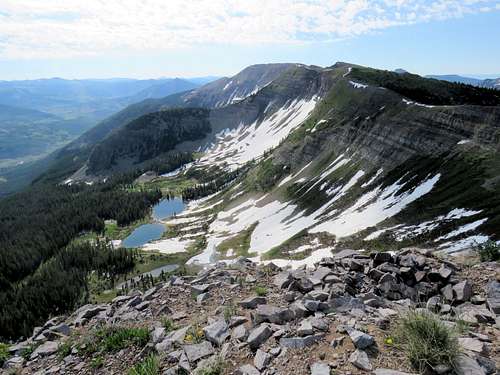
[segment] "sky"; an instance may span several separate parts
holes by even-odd
[[[0,80],[27,79],[58,77],[74,79],[123,77],[138,78],[215,76],[232,75],[252,63],[291,62],[327,66],[343,61],[384,69],[402,68],[418,74],[448,74],[500,76],[500,0],[197,0],[0,0]]]

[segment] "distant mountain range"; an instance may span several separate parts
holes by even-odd
[[[191,79],[169,78],[141,80],[137,79],[96,79],[70,80],[58,78],[14,81],[0,81],[0,192],[11,191],[25,185],[37,172],[39,165],[30,163],[38,158],[64,146],[87,130],[95,126],[98,122],[132,104],[146,100],[152,100],[195,89],[217,77],[199,77]]]
[[[468,77],[457,75],[428,75],[427,78],[432,78],[445,81],[452,82],[468,84],[480,87],[500,89],[500,78],[492,79],[480,79]]]

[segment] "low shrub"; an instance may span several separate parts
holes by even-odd
[[[9,347],[7,344],[1,343],[0,344],[0,369],[4,362],[8,360],[10,356],[9,351],[8,352]]]
[[[487,262],[496,261],[500,260],[500,245],[495,242],[490,240],[482,244],[480,244],[476,247],[476,251],[479,255],[481,261],[483,262]]]
[[[426,311],[411,311],[399,319],[393,332],[395,346],[404,352],[407,358],[414,367],[421,372],[433,368],[438,365],[446,365],[453,368],[456,360],[460,352],[456,332],[455,330],[449,327],[434,314]]]

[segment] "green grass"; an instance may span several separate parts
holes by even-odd
[[[80,346],[84,352],[90,355],[97,353],[113,353],[125,348],[132,346],[144,347],[150,339],[150,334],[148,328],[135,327],[106,326],[96,330],[89,335],[84,342],[85,346],[86,347]]]
[[[166,333],[173,331],[177,329],[177,325],[175,324],[173,320],[167,317],[163,317],[159,320],[161,320],[162,325],[165,329]]]
[[[250,245],[251,236],[258,222],[256,222],[246,229],[243,230],[234,236],[225,240],[219,244],[217,248],[218,252],[224,254],[227,258],[227,253],[231,248],[235,254],[230,257],[235,257],[242,256],[246,257],[255,255],[248,252]]]
[[[101,368],[104,364],[104,359],[102,355],[99,355],[93,358],[92,359],[90,363],[90,367],[95,370]]]
[[[153,181],[145,183],[144,186],[152,189],[159,188],[164,195],[168,194],[176,196],[180,196],[185,189],[191,187],[195,186],[199,181],[193,178],[188,178],[184,176],[179,176],[174,178],[158,178]]]
[[[128,375],[159,375],[160,373],[159,362],[158,357],[154,356],[155,355],[150,355],[143,361],[137,364],[129,371]]]
[[[226,305],[224,306],[223,313],[224,318],[227,323],[233,316],[237,315],[237,306],[231,301]]]
[[[453,368],[456,360],[460,352],[457,338],[456,331],[447,326],[440,320],[438,316],[429,312],[411,311],[401,317],[397,323],[393,334],[396,347],[403,351],[409,361],[414,368],[421,372],[431,369],[438,365],[445,365]]]
[[[8,351],[9,347],[7,344],[1,343],[0,344],[0,368],[3,364],[3,363],[9,359],[10,355]]]
[[[255,292],[257,295],[262,297],[267,295],[268,291],[266,287],[258,285],[258,286],[255,287]]]
[[[62,359],[71,354],[72,348],[72,344],[69,340],[59,344],[57,352],[58,357],[61,359]]]

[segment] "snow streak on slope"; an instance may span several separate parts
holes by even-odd
[[[300,210],[296,204],[271,199],[271,195],[266,195],[258,199],[250,199],[230,209],[220,212],[210,225],[207,238],[207,247],[203,253],[191,260],[191,262],[208,263],[215,260],[217,246],[224,240],[232,237],[253,225],[255,226],[250,238],[249,253],[255,253],[260,255],[279,245],[305,229],[312,233],[323,232],[328,232],[340,238],[354,234],[369,227],[373,226],[398,213],[415,200],[430,192],[440,178],[439,174],[429,177],[418,186],[401,193],[405,186],[400,180],[385,188],[378,187],[365,193],[350,207],[341,211],[334,206],[352,187],[357,185],[364,172],[360,170],[346,183],[340,186],[336,194],[332,194],[330,199],[310,215],[305,215],[305,210]]]
[[[331,220],[326,221],[318,225],[310,230],[311,233],[328,232],[338,237],[344,237],[352,235],[371,226],[375,225],[403,210],[406,206],[422,196],[430,192],[439,179],[441,175],[438,174],[426,180],[418,186],[397,196],[397,192],[405,186],[400,184],[400,180],[382,190],[379,187],[363,195],[353,206]]]
[[[218,134],[216,143],[206,150],[207,155],[200,159],[200,165],[214,165],[227,163],[229,167],[233,169],[251,160],[259,157],[266,151],[275,147],[309,116],[318,101],[319,97],[315,96],[310,99],[295,100],[287,102],[288,103],[272,114],[268,115],[262,120],[258,120],[250,124],[241,124],[234,130],[225,130]]]

